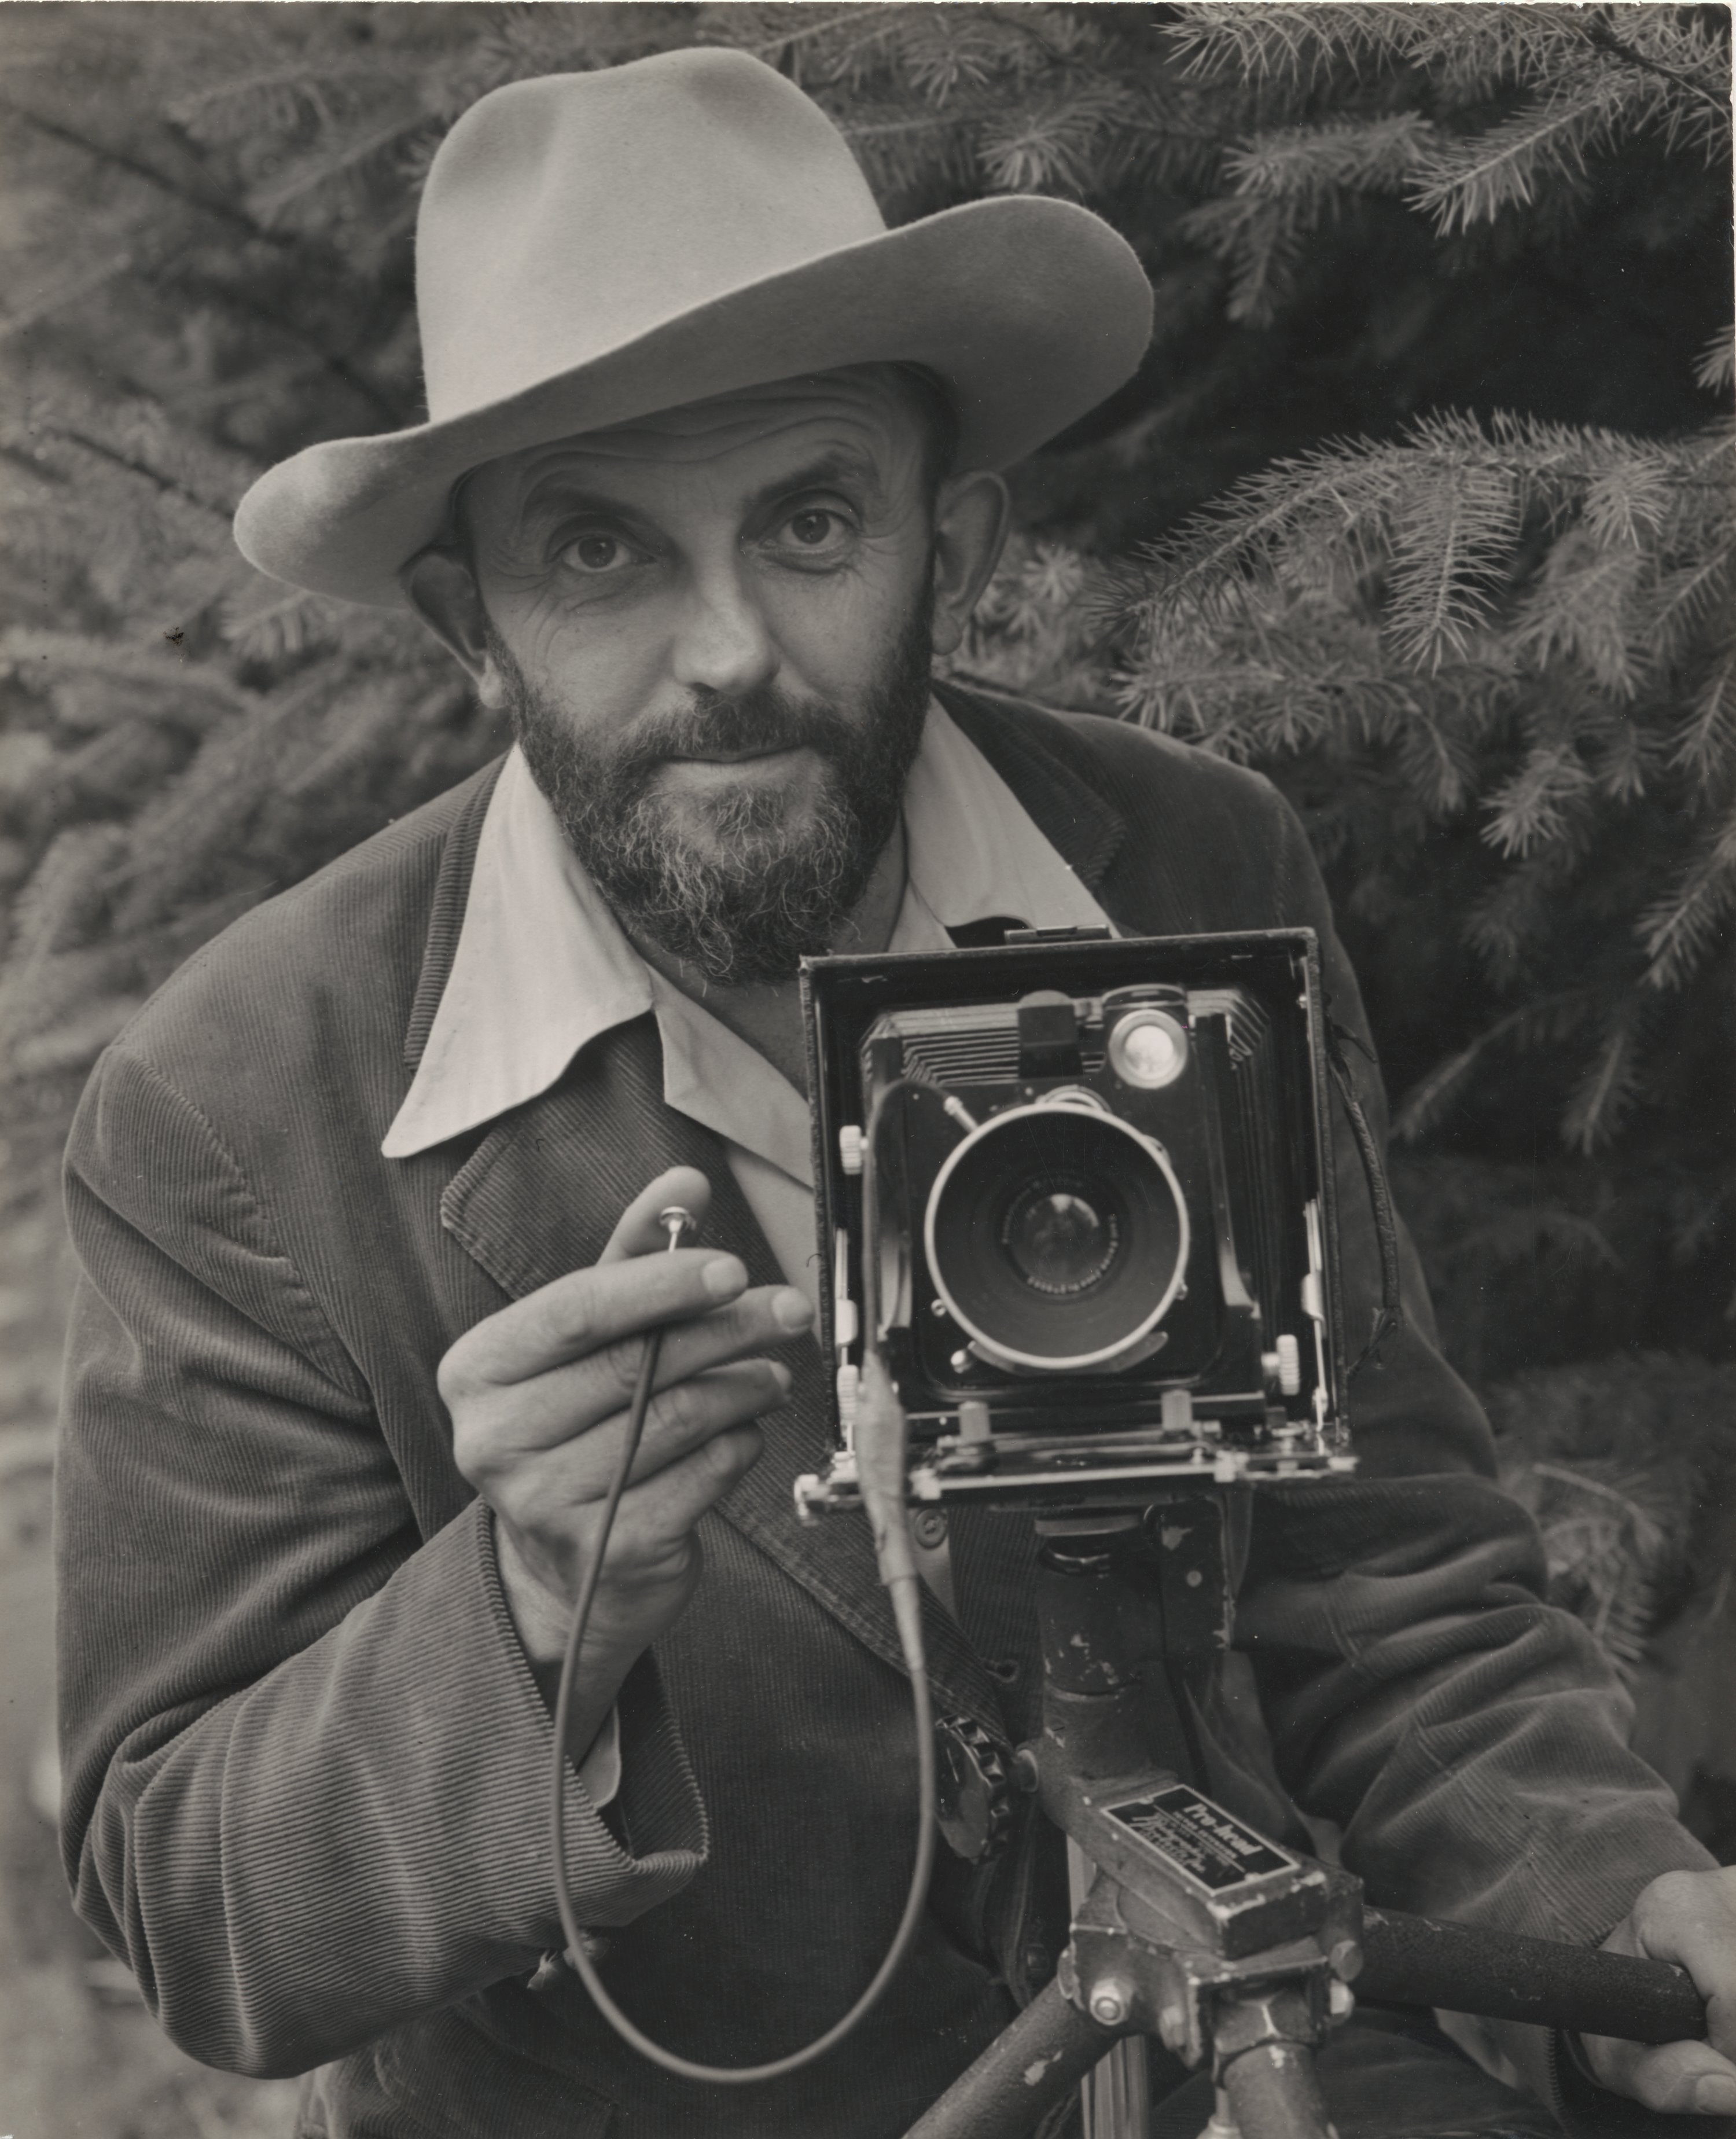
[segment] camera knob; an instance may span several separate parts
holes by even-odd
[[[840,1127],[838,1135],[840,1164],[846,1176],[858,1176],[863,1170],[864,1141],[863,1131],[858,1124],[846,1124]]]
[[[956,1855],[972,1864],[999,1854],[1005,1848],[1013,1824],[1015,1797],[1007,1750],[985,1730],[970,1718],[954,1716],[939,1719],[935,1725],[939,1785],[937,1821],[944,1838]]]
[[[1281,1393],[1289,1397],[1299,1393],[1301,1387],[1301,1363],[1298,1341],[1294,1335],[1285,1334],[1275,1339],[1275,1348],[1261,1355],[1262,1369],[1269,1383],[1275,1382]]]

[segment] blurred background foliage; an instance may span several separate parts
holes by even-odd
[[[0,1091],[21,1258],[11,1311],[27,1321],[48,1268],[40,1218],[71,1107],[96,1054],[152,987],[231,918],[461,776],[502,745],[447,662],[406,619],[306,596],[253,574],[230,544],[229,513],[258,469],[315,438],[410,423],[422,414],[410,249],[418,183],[453,116],[499,82],[699,42],[741,46],[797,79],[840,121],[894,222],[997,190],[1039,189],[1088,202],[1136,245],[1157,290],[1157,335],[1136,379],[1016,477],[1020,531],[961,665],[990,681],[1167,728],[1268,771],[1303,811],[1363,979],[1397,1111],[1396,1186],[1430,1270],[1450,1353],[1491,1402],[1510,1481],[1543,1522],[1559,1591],[1625,1665],[1675,1656],[1678,1772],[1697,1824],[1736,1854],[1736,1752],[1679,1729],[1707,1641],[1729,1659],[1736,1411],[1736,1166],[1730,921],[1736,908],[1736,589],[1732,583],[1729,13],[1661,5],[12,5],[0,12],[4,517],[0,525],[0,882],[7,898]],[[46,1401],[52,1332],[37,1314],[9,1390],[14,1415]]]

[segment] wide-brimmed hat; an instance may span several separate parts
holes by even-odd
[[[249,489],[236,514],[236,540],[251,562],[281,579],[362,604],[399,604],[400,567],[441,533],[452,486],[467,471],[503,454],[754,385],[875,360],[926,365],[950,388],[960,416],[959,467],[1000,468],[1020,458],[1092,408],[1132,374],[1150,338],[1151,286],[1132,248],[1103,220],[1078,205],[1035,196],[990,198],[889,231],[845,140],[815,102],[772,68],[739,51],[691,48],[606,70],[528,79],[490,92],[458,119],[433,160],[416,231],[417,296],[429,421],[390,433],[317,443],[270,470]]]

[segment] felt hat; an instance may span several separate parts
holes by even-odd
[[[1000,467],[1017,459],[1088,410],[1132,374],[1149,340],[1152,295],[1135,253],[1105,222],[1078,205],[1036,196],[992,197],[888,231],[845,140],[813,100],[770,66],[739,51],[689,48],[604,70],[526,79],[490,92],[460,116],[434,157],[421,199],[415,277],[429,420],[396,433],[319,443],[267,471],[241,501],[235,536],[249,561],[278,578],[362,604],[399,604],[399,570],[441,532],[452,486],[470,468],[521,449],[760,384],[879,360],[922,363],[948,384],[961,417],[960,467]]]

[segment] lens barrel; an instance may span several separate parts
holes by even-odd
[[[1041,1102],[1009,1109],[978,1126],[951,1152],[935,1179],[924,1218],[928,1268],[944,1306],[986,1358],[1035,1371],[1066,1372],[1108,1366],[1146,1344],[1181,1290],[1191,1237],[1186,1202],[1162,1147],[1123,1120],[1091,1104]]]

